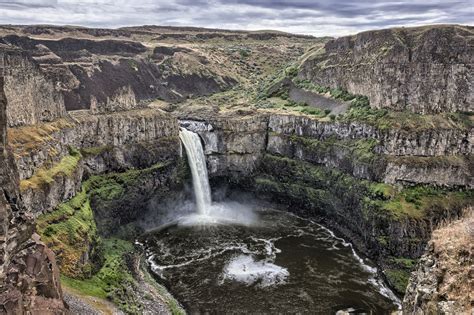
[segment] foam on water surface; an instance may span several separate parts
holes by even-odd
[[[239,255],[231,260],[225,267],[224,270],[223,279],[235,281],[251,285],[255,284],[261,287],[265,287],[277,285],[285,283],[286,280],[289,275],[288,270],[273,263],[265,261],[257,261],[252,256],[244,255]]]

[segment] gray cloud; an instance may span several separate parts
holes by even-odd
[[[297,33],[311,34],[317,36],[326,35],[339,36],[369,29],[399,26],[412,26],[425,24],[446,23],[474,24],[474,6],[471,0],[444,1],[440,0],[309,0],[138,0],[131,1],[120,0],[0,0],[0,24],[59,24],[80,25],[94,27],[113,27],[148,24],[181,26],[185,25],[205,27],[255,30],[260,29],[273,29]]]

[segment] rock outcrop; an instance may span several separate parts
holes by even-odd
[[[8,104],[7,118],[9,127],[24,125],[31,125],[54,120],[64,116],[66,113],[63,96],[56,89],[53,82],[45,77],[38,65],[24,52],[12,49],[4,49],[0,43],[0,59],[4,60],[4,89]]]
[[[399,111],[404,110],[425,114],[432,113],[470,111],[474,111],[474,80],[473,73],[474,55],[472,43],[474,35],[474,28],[470,26],[442,25],[413,28],[399,28],[365,32],[352,36],[342,37],[328,42],[323,49],[316,52],[304,62],[299,77],[310,80],[314,83],[326,87],[344,89],[352,93],[368,96],[372,107],[377,108],[386,108]]]
[[[446,226],[434,231],[432,238],[427,247],[427,251],[420,259],[416,270],[412,274],[403,303],[404,309],[407,314],[472,314],[474,307],[472,268],[474,261],[474,210],[472,207],[464,210],[468,213],[463,219],[455,221]]]
[[[0,314],[21,314],[25,313],[42,314],[64,314],[67,309],[62,298],[62,293],[59,281],[59,273],[55,261],[54,255],[41,241],[38,235],[34,233],[34,222],[24,207],[18,189],[18,176],[11,152],[7,146],[6,135],[7,130],[6,99],[3,89],[4,85],[3,68],[0,67],[0,195]]]

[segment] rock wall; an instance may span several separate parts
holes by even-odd
[[[208,167],[210,176],[222,176],[237,177],[248,176],[255,170],[264,154],[266,145],[268,116],[255,113],[248,115],[235,112],[224,115],[217,115],[213,117],[191,116],[186,117],[189,120],[181,120],[180,124],[186,128],[199,134],[204,143],[205,154],[208,156]]]
[[[358,178],[393,184],[409,185],[416,184],[429,184],[452,187],[474,187],[472,170],[473,154],[474,130],[448,129],[435,128],[411,132],[398,129],[381,130],[363,123],[322,122],[312,117],[281,114],[251,113],[240,113],[236,111],[223,114],[207,115],[187,115],[188,120],[180,121],[183,126],[198,133],[202,138],[208,158],[208,164],[211,176],[222,176],[229,175],[238,177],[251,175],[258,167],[264,154],[268,153],[305,161],[339,170]]]
[[[23,206],[18,189],[18,176],[12,155],[7,146],[6,140],[7,124],[6,110],[7,100],[3,88],[4,84],[3,69],[0,63],[0,314],[21,314],[25,313],[48,314],[64,314],[67,310],[62,298],[62,293],[59,281],[59,273],[55,261],[54,255],[41,241],[38,235],[34,233],[33,221]]]
[[[27,145],[19,145],[15,153],[20,159],[18,160],[21,178],[21,192],[25,205],[32,213],[39,214],[53,209],[59,204],[71,198],[80,190],[83,179],[93,175],[127,170],[135,168],[142,169],[164,160],[176,159],[180,150],[180,143],[178,137],[178,125],[176,119],[160,111],[149,109],[138,110],[102,115],[92,115],[88,112],[77,112],[71,113],[71,118],[61,128],[53,129],[52,133],[46,137],[54,149],[58,144],[60,148],[51,158],[51,153],[43,155],[35,155],[36,147],[42,146],[42,139],[31,142]],[[22,132],[21,128],[16,128],[16,141],[20,141]],[[29,132],[31,127],[25,127],[23,132]]]
[[[473,111],[474,105],[473,47],[471,43],[474,36],[474,28],[469,26],[442,25],[413,28],[402,28],[363,32],[353,36],[343,37],[329,41],[324,48],[315,53],[304,62],[299,77],[310,80],[316,84],[327,87],[344,89],[354,94],[368,95],[372,107],[393,109],[398,111],[405,110],[424,114],[446,112]]]
[[[0,47],[0,59],[4,58],[5,76],[4,90],[8,103],[7,117],[9,126],[31,125],[47,121],[52,121],[58,118],[65,116],[66,111],[62,94],[57,91],[53,82],[47,79],[37,65],[27,54],[20,51],[12,50],[5,50]]]
[[[204,145],[210,175],[218,185],[231,183],[240,189],[255,192],[257,196],[288,206],[289,210],[314,218],[319,218],[350,240],[363,252],[378,262],[392,286],[403,295],[411,266],[422,254],[433,229],[446,220],[454,220],[460,216],[464,205],[472,203],[472,162],[472,130],[449,128],[428,128],[411,132],[395,128],[382,130],[362,123],[323,122],[311,117],[282,114],[235,111],[222,113],[185,115],[189,120],[180,120],[182,126],[198,133]],[[418,184],[431,185],[427,190],[419,189]]]
[[[474,130],[448,129],[435,128],[413,132],[409,132],[399,129],[380,130],[362,123],[321,122],[309,117],[289,115],[270,115],[268,126],[268,137],[267,152],[294,158],[343,170],[358,178],[369,179],[392,184],[398,183],[403,184],[433,184],[443,186],[456,186],[473,187],[472,174]]]

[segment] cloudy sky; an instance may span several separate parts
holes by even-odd
[[[428,0],[220,0],[79,0],[0,0],[0,24],[58,24],[79,25],[93,27],[114,27],[149,24],[159,25],[196,26],[216,28],[255,30],[264,29],[272,29],[303,34],[340,36],[370,29],[383,28],[403,25],[408,26],[445,23],[474,24],[474,0],[456,0],[450,1]]]

